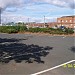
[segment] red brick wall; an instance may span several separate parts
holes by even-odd
[[[66,17],[57,18],[57,22],[58,26],[62,26],[61,25],[71,28],[74,28],[75,24],[75,16],[64,16]]]

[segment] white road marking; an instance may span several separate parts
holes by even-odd
[[[37,75],[50,71],[60,67],[66,64],[68,64],[74,62],[75,62],[75,60],[70,60],[72,61],[69,61],[65,63],[59,65],[46,70],[44,70],[30,75]]]
[[[65,38],[66,38],[66,36],[62,37]]]

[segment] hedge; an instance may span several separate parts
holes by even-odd
[[[0,32],[3,33],[15,33],[28,31],[29,32],[35,33],[36,31],[36,33],[41,32],[53,34],[73,34],[74,33],[73,29],[69,28],[65,28],[64,30],[59,28],[58,29],[48,28],[31,28],[27,29],[26,26],[0,26]]]
[[[3,33],[13,33],[22,32],[23,30],[23,32],[27,30],[28,29],[24,26],[0,26],[0,32]]]

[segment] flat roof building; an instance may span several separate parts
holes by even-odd
[[[75,16],[62,16],[64,17],[57,18],[57,22],[58,26],[64,26],[68,28],[75,28]]]

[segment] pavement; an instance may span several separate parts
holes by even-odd
[[[73,36],[53,36],[45,35],[39,36],[39,35],[23,34],[0,34],[0,50],[6,52],[10,51],[11,54],[13,52],[14,54],[16,50],[18,53],[16,54],[19,54],[19,52],[23,54],[23,52],[26,53],[31,53],[28,55],[25,55],[30,58],[31,58],[31,57],[35,59],[33,60],[35,61],[31,62],[26,61],[30,59],[26,59],[25,57],[25,60],[23,55],[23,59],[19,59],[21,62],[17,62],[13,59],[11,60],[7,63],[0,63],[0,75],[29,75],[34,74],[41,71],[52,68],[53,67],[64,63],[72,60],[75,60],[75,37]],[[53,70],[40,74],[41,75],[75,75],[74,71],[75,69],[75,68],[70,68],[70,69],[68,68],[60,67],[58,68]],[[35,56],[33,57],[32,55],[29,55],[32,54]],[[38,59],[34,57],[36,57],[37,57],[38,55]],[[75,62],[72,63],[75,64]],[[25,50],[26,52],[23,51]],[[19,57],[21,58],[21,56]]]

